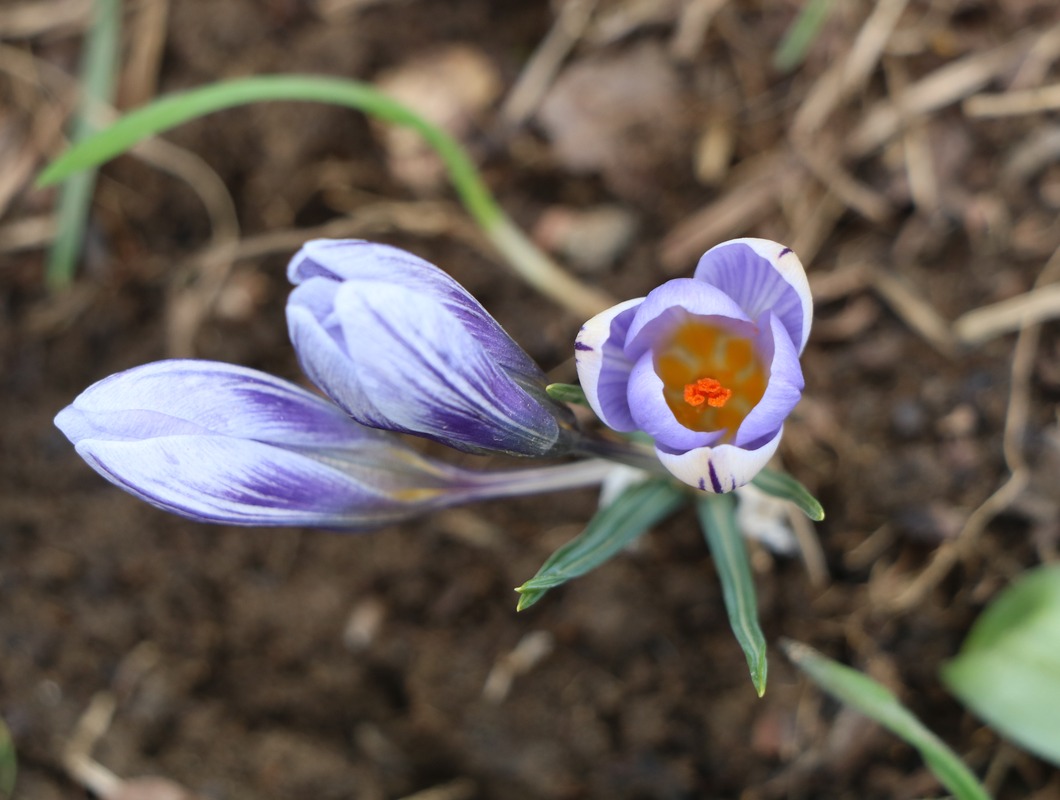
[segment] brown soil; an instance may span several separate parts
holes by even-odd
[[[231,193],[244,240],[287,230],[290,242],[237,260],[211,306],[208,273],[196,258],[219,232],[190,185],[130,156],[102,170],[78,281],[67,293],[46,293],[40,244],[12,244],[15,226],[52,212],[54,193],[32,189],[20,158],[39,165],[58,148],[48,121],[71,107],[59,69],[75,73],[84,17],[12,34],[0,52],[0,171],[18,183],[0,197],[0,346],[5,390],[0,398],[0,714],[16,741],[20,772],[16,796],[39,800],[82,795],[62,766],[63,749],[92,699],[112,691],[117,710],[92,755],[119,776],[163,775],[207,798],[398,798],[435,787],[434,798],[912,798],[943,793],[914,750],[820,696],[773,648],[768,694],[757,700],[727,623],[712,563],[691,514],[676,517],[628,553],[516,615],[513,590],[592,514],[593,492],[461,509],[366,536],[199,526],[159,512],[112,488],[81,462],[50,419],[85,386],[118,370],[178,353],[249,365],[299,380],[283,319],[284,265],[304,229],[346,218],[346,233],[398,243],[451,270],[557,380],[571,380],[570,346],[581,320],[537,295],[483,249],[447,189],[411,188],[395,177],[378,133],[353,111],[285,104],[228,111],[177,129],[165,138],[206,161]],[[818,294],[819,319],[804,360],[808,388],[780,449],[786,467],[821,497],[829,517],[815,528],[825,570],[753,548],[765,635],[806,641],[888,684],[1004,798],[1060,798],[1056,771],[1004,743],[946,694],[937,675],[980,611],[1017,574],[1057,555],[1056,422],[1060,347],[1047,327],[1022,379],[1030,410],[1016,445],[1029,464],[1030,483],[967,547],[969,517],[1010,475],[1002,450],[1014,357],[1012,334],[973,346],[956,342],[950,322],[968,311],[1029,290],[1060,242],[1056,118],[1040,111],[997,120],[971,117],[959,105],[969,94],[1056,83],[1056,9],[1052,0],[910,2],[875,69],[807,140],[816,156],[797,156],[796,118],[830,67],[845,58],[875,3],[840,3],[801,67],[784,76],[769,61],[800,3],[722,2],[700,45],[679,59],[670,48],[682,3],[603,2],[528,125],[504,126],[499,107],[556,18],[546,0],[345,3],[303,0],[172,0],[157,51],[146,42],[147,0],[126,13],[126,60],[146,48],[145,73],[123,69],[123,105],[150,97],[155,54],[159,94],[254,72],[315,72],[370,79],[457,42],[481,55],[502,87],[461,133],[502,204],[528,230],[550,212],[618,204],[637,224],[636,238],[581,276],[626,299],[693,268],[697,253],[720,239],[753,234],[786,242],[805,258]],[[947,63],[1003,61],[966,87],[867,148],[857,138],[860,125]],[[552,650],[502,693],[483,692],[489,676],[528,635],[547,632]],[[906,590],[941,553],[956,553],[953,565],[914,597]],[[707,139],[723,149],[696,177],[695,154]],[[1023,40],[1005,59],[991,50]],[[27,55],[39,72],[18,72]]]

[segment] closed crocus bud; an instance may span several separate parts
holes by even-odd
[[[194,520],[235,525],[314,526],[347,530],[363,530],[402,520],[432,509],[477,500],[546,491],[597,482],[603,474],[600,463],[483,474],[459,469],[420,456],[393,435],[360,425],[334,405],[287,382],[256,370],[210,361],[174,360],[152,363],[117,374],[92,385],[56,417],[56,424],[91,466],[111,482],[155,506]]]
[[[670,280],[643,298],[626,301],[594,317],[582,328],[575,343],[578,375],[590,405],[605,424],[620,432],[642,431],[653,437],[658,458],[673,475],[693,487],[713,493],[728,492],[749,482],[768,462],[778,447],[785,420],[800,398],[804,384],[799,358],[809,335],[813,305],[804,269],[793,251],[777,243],[759,239],[738,239],[718,245],[702,256],[693,278]]]
[[[468,292],[440,269],[415,256],[393,247],[355,240],[319,240],[308,242],[290,262],[287,276],[296,286],[287,303],[289,333],[303,368],[312,381],[358,422],[376,428],[422,436],[464,451],[479,453],[498,452],[530,456],[558,455],[570,450],[573,419],[568,408],[547,398],[545,375]]]

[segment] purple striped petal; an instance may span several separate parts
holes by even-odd
[[[220,362],[185,359],[156,362],[131,369],[97,382],[58,416],[62,429],[71,440],[99,439],[136,441],[157,436],[206,434],[270,442],[280,446],[308,448],[334,445],[338,442],[380,440],[380,433],[354,424],[332,404],[288,382],[259,371]]]
[[[809,335],[812,318],[812,298],[804,268],[796,255],[789,248],[768,240],[747,238],[724,242],[711,249],[701,258],[693,278],[716,287],[737,302],[749,319],[756,320],[768,310],[779,317],[801,355]]]
[[[237,525],[295,525],[363,531],[456,503],[542,492],[598,483],[606,473],[600,461],[507,472],[472,472],[427,459],[403,444],[396,436],[359,425],[332,404],[289,383],[253,370],[209,361],[177,360],[145,365],[107,378],[88,388],[54,420],[89,465],[114,484],[160,508],[194,520]]]
[[[472,337],[502,369],[519,377],[520,382],[543,382],[544,378],[539,368],[507,334],[474,297],[442,270],[427,261],[396,247],[360,240],[337,240],[320,239],[307,242],[292,259],[288,267],[288,279],[297,286],[315,282],[335,293],[341,283],[348,281],[364,285],[367,292],[371,283],[403,288],[409,292],[431,297],[438,306],[462,324]],[[325,293],[314,297],[317,303],[312,309],[319,319],[329,312]],[[301,301],[305,302],[307,295],[301,295]]]
[[[94,469],[116,485],[159,508],[198,521],[239,525],[312,526],[354,529],[374,527],[409,516],[409,508],[332,467],[296,452],[255,441],[203,435],[176,435],[134,441],[80,440],[75,449]]]
[[[729,444],[693,449],[685,452],[671,453],[657,447],[656,453],[665,468],[681,481],[703,491],[714,493],[728,492],[747,484],[766,466],[775,453],[780,441],[783,427],[771,438],[754,449],[747,449]]]
[[[318,240],[307,244],[290,263],[289,276],[298,285],[289,298],[287,312],[290,335],[304,370],[314,383],[361,424],[423,436],[468,452],[497,452],[537,456],[564,452],[569,446],[570,410],[546,398],[544,375],[473,298],[445,273],[423,260],[395,248],[363,242]]]
[[[626,357],[623,351],[630,323],[643,297],[621,303],[593,317],[580,330],[575,343],[575,359],[580,384],[591,407],[603,422],[614,430],[626,432],[636,430],[637,426],[632,417],[625,389],[634,363]]]

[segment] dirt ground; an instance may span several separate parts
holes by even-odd
[[[819,695],[772,646],[767,695],[757,700],[727,621],[711,560],[691,513],[676,517],[617,559],[517,615],[513,591],[593,513],[594,492],[459,509],[369,535],[208,527],[168,516],[112,488],[82,463],[50,420],[87,385],[120,369],[176,354],[235,362],[301,380],[283,321],[285,260],[312,235],[357,236],[397,243],[451,270],[557,380],[572,380],[572,338],[583,320],[531,291],[485,246],[428,158],[351,111],[292,103],[225,111],[172,131],[169,149],[120,158],[102,169],[78,278],[65,293],[44,290],[45,249],[54,229],[54,192],[33,189],[32,174],[62,148],[89,2],[4,0],[0,7],[0,554],[0,710],[19,751],[18,797],[34,800],[87,796],[62,761],[81,718],[105,719],[91,756],[118,776],[160,775],[212,800],[431,798],[438,800],[621,798],[917,798],[944,793],[911,748]],[[702,251],[728,237],[760,235],[792,246],[808,266],[819,312],[804,360],[807,389],[781,444],[782,463],[822,499],[828,519],[800,531],[801,559],[753,549],[763,628],[773,646],[783,636],[806,642],[884,681],[1003,798],[1060,798],[1058,772],[1000,740],[946,694],[937,675],[983,607],[1022,570],[1058,557],[1060,343],[1054,327],[991,307],[1051,281],[1060,269],[1060,123],[1020,92],[1060,80],[1060,14],[1054,0],[860,0],[838,3],[801,65],[784,72],[772,55],[802,3],[755,0],[519,0],[140,0],[126,3],[119,107],[230,76],[304,71],[367,79],[447,116],[508,212],[582,279],[624,300],[691,270]],[[1016,98],[1002,117],[983,93]]]

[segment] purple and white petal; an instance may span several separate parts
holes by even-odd
[[[697,431],[686,427],[677,420],[665,399],[663,383],[655,371],[652,352],[646,352],[632,369],[628,384],[629,405],[637,429],[649,434],[658,444],[672,451],[681,451],[713,445],[724,435],[724,431]]]
[[[657,446],[656,452],[661,462],[668,471],[684,483],[711,493],[729,492],[748,483],[766,466],[777,450],[783,431],[781,427],[773,437],[755,449],[746,449],[730,444],[699,448],[680,453],[669,453]]]
[[[701,259],[694,274],[694,279],[715,286],[738,303],[748,317],[756,321],[764,312],[771,311],[781,319],[799,353],[804,349],[811,328],[813,305],[805,270],[794,252],[778,243],[763,239],[745,238],[722,243],[709,250]]]
[[[592,409],[603,422],[614,430],[626,432],[636,430],[636,424],[631,416],[626,390],[633,362],[626,358],[623,349],[634,313],[644,298],[636,298],[619,304],[593,317],[581,329],[575,341],[575,358],[579,382]]]
[[[411,294],[397,286],[379,284],[365,292],[357,281],[342,283],[335,297],[335,309],[342,333],[347,364],[339,379],[356,387],[355,392],[369,402],[346,405],[348,393],[335,391],[327,376],[312,366],[307,369],[324,391],[364,425],[421,435],[470,452],[495,451],[541,456],[553,450],[561,435],[554,417],[505,373],[461,323],[441,310],[430,298]],[[317,354],[295,343],[302,362],[311,365]]]
[[[293,284],[302,286],[319,281],[337,287],[340,283],[351,282],[364,286],[364,291],[373,291],[373,286],[379,284],[401,287],[406,291],[428,297],[459,320],[492,358],[507,371],[518,375],[521,381],[543,383],[544,379],[540,369],[506,333],[477,300],[445,272],[429,262],[396,247],[359,240],[337,240],[320,239],[307,242],[288,264],[288,278]],[[307,304],[308,294],[302,294],[297,301]]]
[[[692,279],[673,279],[650,292],[637,309],[629,328],[625,348],[626,357],[635,362],[691,316],[729,328],[740,322],[745,323],[751,321],[737,303],[722,291],[708,284]]]
[[[308,448],[323,446],[336,447],[378,437],[379,433],[356,425],[335,406],[289,382],[255,370],[219,362],[185,359],[150,363],[110,376],[88,388],[57,416],[56,423],[74,443],[86,438],[119,441],[165,436],[208,434],[271,442],[278,445]]]
[[[99,473],[120,487],[159,508],[198,521],[236,525],[311,526],[362,530],[407,517],[415,511],[336,469],[303,454],[259,442],[223,436],[177,435],[130,441],[83,439],[75,445],[79,454]]]
[[[758,351],[769,364],[769,377],[764,395],[747,415],[739,428],[734,442],[737,446],[753,448],[760,442],[772,437],[799,402],[805,384],[797,352],[779,318],[768,311],[765,319],[761,320],[763,327],[757,343]]]

